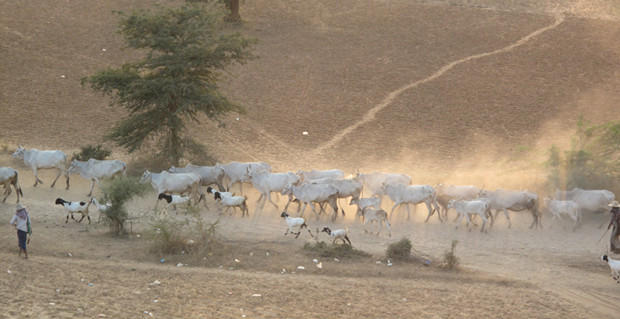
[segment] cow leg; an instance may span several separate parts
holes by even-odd
[[[392,215],[396,207],[398,207],[401,203],[396,202],[396,204],[395,202],[390,212],[389,218],[392,219]]]
[[[89,197],[91,196],[94,189],[95,181],[96,181],[95,179],[91,179],[91,185],[90,192],[85,196]]]
[[[43,181],[38,178],[38,171],[36,167],[34,168],[33,169],[35,180],[35,185],[34,183],[33,187],[36,187],[38,183],[43,184]]]
[[[309,204],[306,202],[304,202],[303,207],[301,211],[301,214],[298,216],[303,217],[303,215],[305,211],[306,207]],[[313,211],[314,211],[314,207],[312,206]]]
[[[503,210],[505,214],[509,224],[508,227],[509,228],[511,228],[511,222],[509,214],[507,210],[507,209],[504,208]],[[531,226],[530,227],[531,229]]]
[[[471,224],[472,224],[471,220],[469,216],[470,215],[466,213],[465,215],[464,213],[466,220],[469,233],[470,231],[471,233],[472,228]]]
[[[62,174],[62,171],[59,169],[57,169],[57,175],[53,182],[52,183],[50,187],[52,187],[52,189],[55,185],[55,184],[59,178]]]
[[[485,230],[485,228],[487,221],[486,215],[485,217],[482,217],[483,221],[482,228],[481,227],[481,232],[484,232]]]
[[[431,203],[429,202],[425,202],[426,206],[427,206],[428,214],[426,219],[425,222],[426,223],[434,213],[435,211],[432,207]],[[441,218],[440,213],[438,213],[439,220],[442,222],[443,220]]]
[[[271,192],[268,192],[267,194],[267,198],[270,203],[274,205],[276,209],[279,209],[279,207],[271,198]],[[263,207],[264,205],[266,203],[263,203]]]
[[[455,230],[457,230],[460,224],[460,223],[462,220],[464,214],[460,212],[457,211],[459,217],[457,223],[455,227]]]
[[[69,218],[69,215],[71,214],[67,214],[65,223],[67,223]]]
[[[363,225],[363,227],[366,233],[369,233],[368,230],[367,229],[367,225],[369,221],[370,220],[366,219]],[[371,232],[370,232],[371,235],[373,233]]]

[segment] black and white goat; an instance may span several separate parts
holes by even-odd
[[[616,260],[609,257],[605,254],[600,258],[608,264],[611,270],[611,277],[618,283],[620,283],[620,260]]]
[[[226,213],[232,206],[235,211],[238,206],[242,212],[242,218],[245,214],[249,216],[249,211],[246,203],[247,201],[247,196],[230,196],[225,194],[221,192],[214,192],[214,199],[219,200],[222,205],[226,207]]]
[[[160,193],[158,196],[158,200],[164,199],[167,203],[167,204],[163,209],[161,213],[166,212],[167,215],[167,208],[172,205],[176,211],[177,209],[176,204],[183,205],[189,205],[191,204],[190,200],[190,196],[174,195],[168,195],[164,193]]]
[[[302,228],[306,227],[310,235],[310,236],[314,238],[304,219],[299,217],[290,217],[289,213],[284,212],[280,215],[283,219],[284,217],[288,226],[287,230],[284,235],[287,235],[290,231],[291,233],[296,235],[295,238],[298,238],[301,232]],[[298,230],[297,234],[292,231],[297,228]]]
[[[322,230],[321,232],[325,232],[332,237],[334,245],[337,239],[338,240],[342,240],[343,244],[347,242],[350,246],[352,244],[351,243],[348,237],[348,230],[345,226],[345,229],[340,229],[334,230],[332,231],[329,227],[325,226]]]
[[[68,221],[70,215],[71,219],[75,220],[80,223],[86,216],[88,219],[90,225],[91,221],[88,210],[90,205],[93,201],[93,197],[87,202],[89,203],[83,202],[73,202],[67,201],[61,198],[56,198],[55,204],[63,206],[67,211],[66,224]],[[82,216],[80,220],[76,220],[73,215],[75,213],[80,213]]]

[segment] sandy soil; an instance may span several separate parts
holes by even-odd
[[[81,146],[97,142],[122,113],[108,106],[108,100],[79,85],[79,79],[107,66],[118,66],[136,57],[113,32],[117,19],[108,12],[149,6],[158,1],[26,2],[0,1],[0,51],[3,55],[0,72],[0,148],[0,166],[16,167],[34,225],[29,261],[17,257],[15,231],[7,224],[14,210],[15,196],[0,205],[0,308],[0,318],[148,317],[177,318],[427,317],[432,318],[617,318],[620,286],[611,280],[608,267],[600,260],[606,241],[596,242],[605,230],[598,228],[609,216],[586,216],[583,227],[572,233],[569,221],[552,223],[549,216],[543,216],[544,230],[528,230],[531,215],[512,213],[513,227],[509,230],[503,215],[488,233],[454,228],[454,223],[423,222],[427,212],[421,205],[410,221],[401,212],[393,218],[393,237],[367,235],[346,204],[347,217],[333,221],[306,213],[312,229],[323,226],[348,227],[354,247],[370,253],[372,257],[340,261],[319,258],[322,269],[300,248],[313,240],[305,233],[297,239],[284,235],[285,224],[273,206],[257,212],[254,203],[257,193],[249,191],[251,217],[228,216],[203,208],[200,213],[207,222],[219,219],[218,240],[226,249],[214,255],[165,255],[149,253],[145,232],[152,228],[153,192],[131,202],[128,208],[135,219],[130,237],[113,237],[94,217],[93,224],[65,222],[65,213],[54,199],[85,200],[90,183],[73,175],[70,190],[64,190],[62,180],[51,189],[52,171],[39,174],[46,184],[35,188],[32,172],[9,156],[19,143],[28,148],[61,149],[70,155]],[[207,122],[192,127],[192,132],[221,162],[255,160],[269,161],[277,171],[317,168],[341,168],[351,173],[377,170],[410,173],[416,184],[459,183],[511,189],[539,189],[546,175],[539,167],[551,143],[566,147],[580,115],[597,124],[618,117],[620,69],[619,22],[612,19],[594,19],[577,14],[590,10],[603,17],[614,10],[595,11],[581,2],[574,11],[538,10],[528,1],[526,10],[499,5],[500,10],[400,1],[244,1],[241,13],[246,22],[237,30],[260,40],[256,49],[260,59],[230,70],[221,88],[248,112],[225,119],[226,129]],[[420,263],[385,264],[385,247],[403,237],[411,239],[416,254],[432,261],[428,268]],[[437,267],[453,239],[459,240],[456,253],[461,259],[460,272],[446,272]],[[114,148],[114,156],[129,162],[134,158]]]

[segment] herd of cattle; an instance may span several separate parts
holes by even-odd
[[[278,209],[270,194],[275,192],[288,196],[289,200],[284,210],[288,209],[290,202],[297,202],[302,217],[308,204],[317,215],[324,211],[327,203],[333,210],[333,220],[338,216],[338,199],[350,199],[349,204],[358,206],[357,215],[362,217],[385,216],[385,222],[399,206],[405,206],[409,219],[409,207],[424,203],[428,211],[426,222],[436,211],[439,221],[446,221],[449,208],[456,210],[459,219],[456,227],[464,217],[471,230],[471,216],[479,216],[483,222],[481,231],[484,231],[488,218],[492,226],[500,212],[504,212],[510,228],[511,224],[509,211],[529,211],[533,218],[530,228],[541,227],[542,210],[547,210],[555,218],[569,215],[577,228],[581,219],[581,215],[609,210],[608,206],[616,197],[609,190],[583,190],[577,188],[565,191],[557,190],[552,198],[545,198],[541,204],[537,194],[530,191],[498,190],[492,191],[469,185],[413,185],[409,175],[378,172],[367,174],[357,173],[355,177],[345,178],[344,172],[338,169],[274,173],[269,163],[259,162],[242,163],[232,162],[211,166],[198,166],[190,164],[181,168],[172,166],[168,171],[156,173],[145,170],[140,182],[150,183],[159,195],[157,201],[162,198],[172,199],[166,195],[190,197],[198,203],[204,198],[203,187],[207,187],[227,207],[247,207],[247,197],[243,195],[242,183],[250,183],[260,194],[256,210],[263,209],[267,201]],[[54,169],[58,172],[51,186],[63,175],[69,189],[69,174],[76,173],[91,181],[90,196],[96,183],[125,174],[126,164],[119,160],[105,160],[71,161],[67,166],[67,157],[62,151],[54,150],[39,151],[35,149],[27,150],[20,146],[13,154],[13,158],[23,159],[25,165],[33,170],[35,179],[34,186],[42,182],[37,175],[40,169]],[[0,167],[0,184],[5,185],[3,203],[12,192],[11,185],[17,194],[17,203],[22,192],[18,182],[18,171],[9,167]],[[394,203],[389,214],[381,209],[382,199],[385,195]],[[237,183],[242,196],[237,196],[228,192]],[[315,205],[319,205],[320,211],[316,211]],[[218,191],[210,187],[217,187]]]

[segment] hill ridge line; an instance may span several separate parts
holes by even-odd
[[[349,134],[362,125],[374,120],[376,114],[390,105],[399,95],[405,91],[418,86],[421,84],[431,81],[439,77],[457,65],[473,60],[493,55],[510,51],[520,46],[537,36],[560,25],[564,20],[564,15],[555,15],[556,21],[550,25],[537,30],[522,38],[510,45],[490,52],[481,53],[466,57],[449,63],[431,75],[423,79],[410,83],[391,92],[378,104],[372,108],[357,122],[345,128],[339,133],[335,135],[332,139],[318,146],[311,151],[315,156],[338,143]]]

